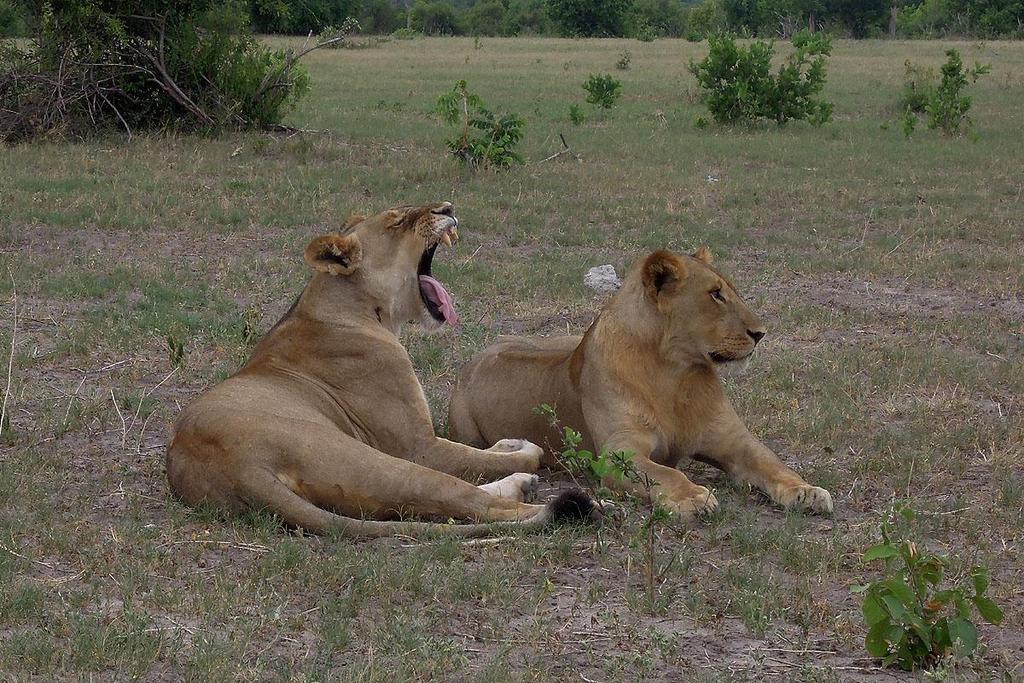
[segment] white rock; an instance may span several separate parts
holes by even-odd
[[[607,293],[616,291],[621,287],[622,282],[618,277],[613,266],[609,264],[589,268],[584,277],[584,284],[588,287],[600,293]]]

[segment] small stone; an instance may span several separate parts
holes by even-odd
[[[606,264],[590,268],[586,273],[584,277],[584,284],[599,293],[608,293],[616,291],[621,287],[622,283],[616,274],[614,267],[610,264]]]

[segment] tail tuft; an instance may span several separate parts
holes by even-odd
[[[557,523],[572,521],[594,521],[599,515],[596,504],[590,496],[578,487],[561,492],[555,499],[547,504],[551,514],[550,522]]]

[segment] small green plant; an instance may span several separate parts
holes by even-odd
[[[609,74],[595,75],[591,74],[581,87],[588,92],[587,102],[603,109],[611,109],[621,96],[621,82]]]
[[[631,54],[629,50],[624,50],[621,54],[615,65],[618,70],[628,70],[630,67],[631,58]]]
[[[689,67],[703,91],[702,98],[716,122],[727,124],[763,119],[772,120],[781,125],[790,120],[807,120],[813,125],[821,125],[831,120],[832,104],[817,97],[826,82],[825,59],[831,52],[831,42],[826,34],[803,31],[793,36],[794,51],[780,67],[776,76],[771,74],[771,62],[774,52],[774,43],[756,40],[748,48],[737,45],[734,37],[727,34],[709,37],[709,53],[700,63],[691,61]]]
[[[544,404],[537,407],[533,412],[547,419],[551,427],[561,433],[562,441],[559,462],[571,474],[578,484],[588,489],[596,499],[605,499],[611,497],[626,498],[606,485],[629,483],[644,493],[639,500],[643,510],[643,519],[637,532],[632,538],[623,540],[630,548],[642,550],[644,573],[644,592],[647,610],[652,613],[659,611],[658,589],[675,558],[658,567],[659,543],[659,529],[667,527],[674,521],[673,513],[658,502],[657,496],[653,490],[654,481],[636,467],[634,460],[635,454],[627,451],[613,451],[603,448],[597,453],[581,448],[583,441],[582,434],[571,427],[561,425],[554,409],[550,405]]]
[[[917,119],[913,112],[908,109],[900,119],[901,127],[902,131],[906,137],[910,137],[913,133],[916,127]]]
[[[406,27],[401,27],[392,32],[391,37],[396,40],[412,40],[423,35],[414,29]]]
[[[172,331],[167,334],[168,355],[169,361],[172,367],[179,368],[184,364],[186,353],[184,340],[176,332]]]
[[[569,116],[570,120],[574,125],[579,126],[586,122],[587,119],[586,114],[581,106],[575,103],[570,105],[569,110]]]
[[[449,125],[462,125],[462,132],[460,136],[446,141],[453,155],[465,162],[479,167],[508,168],[514,163],[523,164],[524,160],[515,149],[522,137],[525,121],[522,117],[515,113],[498,115],[487,109],[480,97],[468,91],[466,80],[459,80],[451,91],[440,96],[435,109]],[[471,135],[471,130],[480,132]]]
[[[896,664],[906,670],[934,665],[951,652],[957,656],[969,657],[976,648],[978,636],[976,625],[971,621],[971,604],[983,619],[994,625],[1000,624],[1003,617],[1001,609],[985,595],[990,582],[987,567],[977,566],[970,571],[970,586],[966,586],[966,577],[951,587],[942,587],[948,562],[946,558],[927,552],[909,537],[906,527],[916,515],[908,505],[896,505],[881,526],[882,542],[867,549],[863,556],[865,561],[884,560],[885,578],[852,588],[852,592],[864,594],[862,610],[869,629],[865,641],[866,648],[871,655],[882,659],[885,666]]]
[[[941,69],[941,81],[930,98],[925,108],[929,116],[928,127],[932,129],[939,128],[948,136],[959,135],[964,128],[969,129],[973,124],[968,115],[972,102],[972,97],[961,94],[961,90],[968,84],[968,76],[974,83],[982,75],[989,73],[991,69],[990,65],[977,64],[969,71],[965,71],[958,50],[951,49],[946,52],[948,59]]]

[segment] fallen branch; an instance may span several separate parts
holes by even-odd
[[[559,133],[559,137],[563,145],[563,149],[535,163],[540,164],[557,158],[567,153],[571,153],[571,150],[566,141],[563,134]],[[581,161],[578,155],[574,155],[577,161]]]
[[[2,435],[4,426],[7,419],[7,405],[12,383],[13,373],[13,364],[15,352],[15,346],[18,322],[18,305],[15,279],[9,270],[9,275],[12,282],[13,320],[11,335],[11,345],[8,364],[6,386],[0,411],[0,435]]]

